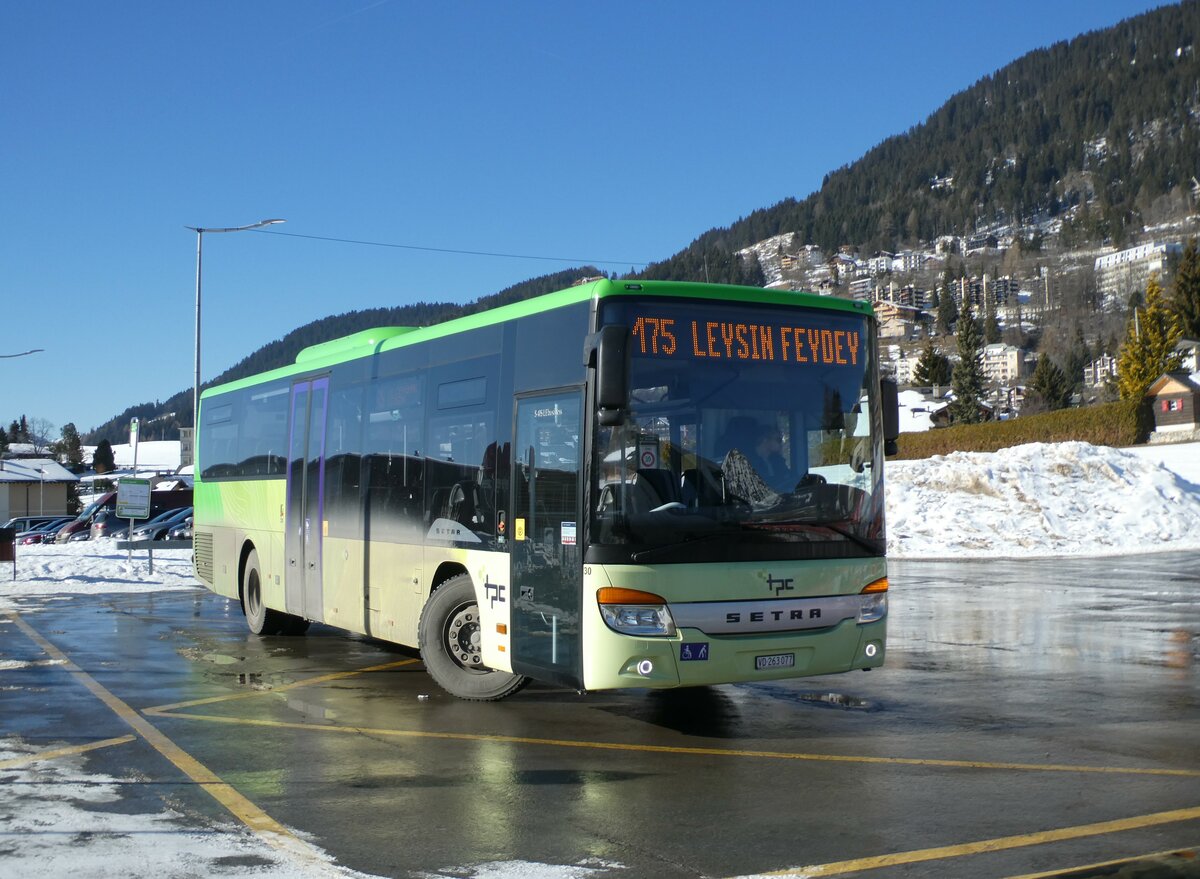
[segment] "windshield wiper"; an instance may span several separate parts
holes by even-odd
[[[737,536],[738,531],[728,530],[721,530],[706,533],[680,541],[664,544],[634,553],[630,557],[633,562],[638,563],[658,554],[677,549],[684,546],[723,537]]]
[[[878,541],[863,537],[859,535],[850,529],[834,523],[788,523],[750,522],[743,524],[745,528],[774,532],[798,532],[811,533],[818,530],[830,531],[849,540],[874,555],[882,554],[883,550]]]

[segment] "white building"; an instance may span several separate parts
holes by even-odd
[[[1126,302],[1136,292],[1144,291],[1151,274],[1165,275],[1170,258],[1182,253],[1182,247],[1179,243],[1153,242],[1102,256],[1096,259],[1094,265],[1098,289],[1106,301]]]

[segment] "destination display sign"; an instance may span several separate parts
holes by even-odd
[[[859,368],[865,353],[863,342],[863,320],[805,312],[788,315],[771,312],[760,316],[747,314],[745,320],[731,320],[728,308],[721,309],[721,315],[706,312],[703,306],[684,309],[665,307],[631,309],[629,316],[633,356],[704,361],[729,361],[806,364],[827,367]]]

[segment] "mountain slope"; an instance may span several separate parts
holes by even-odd
[[[967,235],[983,224],[1065,216],[1064,245],[1108,238],[1119,245],[1161,211],[1193,209],[1200,138],[1200,61],[1192,43],[1200,28],[1200,2],[1188,0],[1026,55],[956,95],[921,124],[876,146],[859,160],[827,175],[820,190],[801,200],[786,199],[723,228],[709,230],[680,253],[647,268],[644,278],[696,277],[697,253],[731,253],[783,232],[797,232],[799,244],[815,244],[831,253],[844,244],[887,251],[947,234]]]

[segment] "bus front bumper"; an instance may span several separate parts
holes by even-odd
[[[693,628],[682,628],[672,637],[634,637],[607,630],[595,632],[594,649],[585,658],[584,687],[589,690],[636,687],[667,688],[782,679],[837,673],[882,666],[885,654],[886,618],[866,624],[847,619],[827,629],[788,632],[730,635],[710,635]]]

